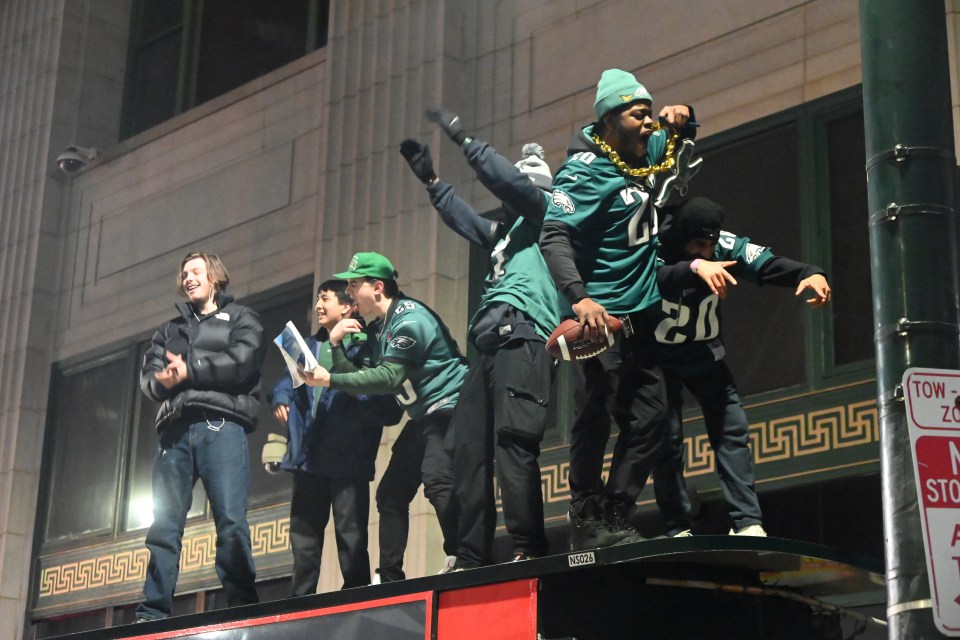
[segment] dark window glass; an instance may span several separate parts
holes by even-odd
[[[179,0],[144,0],[141,4],[141,15],[139,32],[139,38],[141,42],[160,35],[169,30],[182,26],[183,12],[183,2]]]
[[[164,121],[175,115],[178,77],[178,68],[175,62],[179,57],[181,46],[181,31],[176,31],[142,47],[135,56],[134,69],[131,80],[133,85],[130,94],[131,110],[130,108],[132,132],[140,132]]]
[[[140,0],[133,14],[123,130],[123,137],[131,136],[286,64],[326,44],[329,0],[284,0],[273,2],[258,0]]]
[[[261,372],[261,398],[257,431],[248,435],[251,461],[251,501],[256,500],[263,502],[289,499],[292,486],[290,474],[286,473],[272,475],[267,473],[260,462],[262,449],[270,432],[286,435],[284,427],[274,418],[269,398],[272,388],[286,371],[286,366],[272,340],[280,333],[287,322],[292,320],[305,338],[310,336],[314,297],[310,289],[306,289],[295,298],[273,306],[255,305],[259,312],[264,330],[263,341],[267,348]]]
[[[738,235],[750,237],[755,243],[771,247],[775,254],[801,260],[798,149],[796,126],[790,125],[759,133],[704,152],[704,166],[691,182],[688,196],[701,195],[717,201],[725,210],[724,229]],[[742,394],[749,394],[802,383],[805,378],[803,307],[794,297],[792,289],[777,287],[759,287],[742,281],[722,304],[723,336],[727,351],[726,360],[734,374]]]
[[[866,179],[864,167],[865,149],[862,111],[832,121],[827,124],[828,140],[830,224],[831,244],[831,274],[834,349],[834,364],[841,365],[873,358],[873,324]]]
[[[160,405],[137,390],[136,419],[134,423],[129,466],[129,475],[125,522],[125,530],[132,530],[149,526],[153,521],[152,506],[152,477],[158,445],[158,436],[155,426],[155,421]],[[206,504],[206,495],[201,483],[197,482],[193,490],[192,505],[187,517],[203,515]],[[133,372],[134,384],[138,384],[140,369],[148,343],[141,345],[137,362],[137,370]]]
[[[55,410],[57,428],[51,431],[53,446],[49,507],[46,538],[51,540],[99,531],[113,531],[120,457],[125,429],[125,404],[127,400],[127,387],[116,382],[130,379],[130,363],[128,358],[120,357],[115,360],[63,375],[59,385]]]
[[[278,2],[264,2],[260,0],[204,0],[197,70],[196,104],[202,103],[275,69],[303,55],[307,50],[307,15],[309,0],[285,0]]]

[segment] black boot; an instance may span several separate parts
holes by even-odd
[[[622,504],[611,502],[606,502],[604,506],[604,518],[609,525],[613,533],[619,537],[619,542],[626,543],[641,541],[645,539],[640,534],[628,521],[629,508]]]
[[[599,496],[591,496],[578,505],[571,505],[568,515],[569,525],[568,543],[571,551],[578,551],[615,545],[623,539],[621,535],[614,533],[609,523],[604,520],[602,503]]]

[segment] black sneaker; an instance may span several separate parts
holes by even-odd
[[[515,552],[511,562],[519,562],[528,560],[537,559],[537,557],[523,550]]]
[[[568,513],[569,530],[568,539],[570,552],[612,546],[622,541],[624,536],[613,532],[611,525],[602,519],[594,519],[582,518],[572,506]]]

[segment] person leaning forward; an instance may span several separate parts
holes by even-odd
[[[189,253],[181,262],[176,290],[189,301],[177,304],[178,316],[159,327],[145,355],[140,378],[143,394],[162,404],[155,420],[160,439],[153,474],[153,520],[144,542],[150,553],[142,601],[136,609],[136,621],[166,618],[171,612],[178,575],[183,531],[197,477],[202,481],[214,519],[217,537],[215,564],[229,607],[256,603],[255,570],[246,515],[250,480],[249,455],[246,433],[255,429],[260,389],[260,369],[264,354],[261,322],[255,310],[237,303],[225,293],[230,277],[217,255],[207,253]]]

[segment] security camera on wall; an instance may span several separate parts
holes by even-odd
[[[71,176],[86,168],[89,163],[98,157],[99,151],[95,148],[86,148],[73,145],[69,145],[57,158],[57,164],[60,170],[69,176]]]

